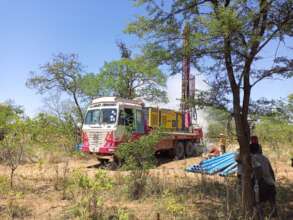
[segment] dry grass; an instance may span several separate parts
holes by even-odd
[[[243,219],[240,214],[239,194],[237,190],[236,178],[232,177],[226,179],[216,176],[208,176],[184,172],[184,167],[197,162],[202,158],[191,158],[184,160],[167,162],[145,174],[143,181],[139,182],[145,188],[140,193],[139,197],[134,198],[129,196],[130,190],[135,184],[136,179],[127,172],[113,171],[105,171],[112,182],[112,186],[107,189],[98,190],[97,194],[99,213],[98,219],[119,219],[123,220],[132,219],[167,219]],[[52,164],[47,162],[31,164],[20,166],[16,173],[15,187],[12,191],[7,184],[7,168],[0,166],[0,219],[10,218],[12,216],[16,219],[82,219],[78,213],[83,212],[87,215],[92,209],[80,204],[82,200],[72,190],[72,185],[69,181],[77,167],[83,175],[92,179],[99,170],[93,166],[97,163],[95,159],[79,159],[75,157],[70,160]],[[277,189],[278,193],[277,197],[278,205],[282,219],[289,219],[293,217],[293,176],[292,169],[284,158],[286,154],[280,155],[272,153],[268,156],[272,159],[273,166],[276,172],[278,183]],[[82,191],[78,186],[73,190]],[[83,196],[89,195],[85,191]],[[264,152],[269,152],[265,147]]]

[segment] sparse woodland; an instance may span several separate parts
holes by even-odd
[[[0,219],[115,219],[119,220],[150,219],[162,220],[167,219],[250,219],[251,199],[248,194],[251,190],[251,185],[247,179],[250,174],[250,159],[248,150],[249,138],[252,133],[258,136],[265,155],[271,160],[277,181],[277,204],[281,219],[293,219],[293,169],[290,162],[293,157],[293,94],[289,94],[286,100],[252,100],[252,88],[265,79],[281,78],[285,80],[293,76],[293,64],[292,57],[278,57],[277,52],[268,69],[257,69],[254,64],[262,59],[262,49],[272,41],[283,43],[293,35],[293,2],[289,0],[263,1],[173,0],[168,8],[154,0],[135,1],[135,7],[146,7],[146,14],[128,25],[125,31],[141,39],[141,53],[135,54],[122,42],[117,43],[121,58],[104,64],[99,73],[91,73],[86,71],[77,54],[69,54],[59,53],[46,63],[28,75],[26,85],[44,97],[44,106],[37,116],[28,117],[24,109],[11,101],[0,103]],[[245,204],[241,203],[241,193],[235,176],[228,177],[210,176],[184,172],[186,166],[200,162],[203,157],[196,157],[175,161],[169,159],[164,155],[156,156],[153,147],[163,135],[159,130],[136,141],[124,143],[117,153],[123,162],[122,166],[115,170],[99,167],[94,156],[81,153],[77,148],[81,141],[81,128],[86,108],[92,98],[98,96],[117,96],[133,98],[139,97],[156,104],[167,102],[166,82],[169,75],[180,73],[182,57],[186,52],[190,55],[193,67],[205,75],[210,85],[210,91],[197,91],[197,98],[189,102],[207,112],[208,129],[205,135],[205,142],[211,142],[217,146],[220,133],[224,133],[227,138],[227,150],[235,150],[240,148],[241,159],[248,165],[245,169],[246,192]],[[182,31],[187,24],[191,28],[191,47],[187,51],[182,49]],[[202,65],[205,58],[211,59],[210,65]],[[163,72],[161,66],[167,67],[168,71]]]

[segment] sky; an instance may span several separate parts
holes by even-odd
[[[67,53],[78,53],[81,61],[85,66],[87,72],[92,72],[97,73],[105,61],[110,61],[119,58],[119,52],[116,45],[116,41],[123,40],[133,49],[137,46],[137,41],[135,37],[124,34],[123,31],[127,24],[135,19],[135,15],[144,13],[143,8],[134,8],[131,0],[11,0],[0,0],[0,102],[8,100],[14,100],[16,104],[23,106],[27,114],[33,116],[43,107],[43,97],[24,85],[29,76],[30,71],[36,71],[43,64],[49,61],[52,57],[52,55],[60,52]],[[272,81],[268,80],[261,83],[253,91],[254,98],[264,97],[271,98],[275,98],[286,97],[289,93],[293,93],[293,79],[285,81]],[[167,84],[168,88],[168,93],[170,100],[169,107],[178,107],[180,94],[180,76],[170,77]],[[272,56],[272,49],[277,45],[270,45],[265,51],[268,61]],[[288,50],[280,47],[280,53],[287,54]],[[293,47],[293,42],[291,39],[287,46]],[[261,64],[266,66],[266,60]],[[203,86],[201,82],[198,86],[199,87]]]

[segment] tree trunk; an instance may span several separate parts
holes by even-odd
[[[74,101],[78,110],[79,116],[81,121],[81,125],[83,125],[84,121],[84,117],[80,106],[75,93],[73,93],[73,95]]]
[[[238,142],[240,146],[240,154],[242,165],[242,174],[241,178],[242,190],[242,205],[243,211],[245,215],[249,215],[252,213],[253,197],[252,185],[251,176],[252,169],[251,166],[251,162],[249,144],[249,127],[247,121],[247,119],[243,119],[239,113],[237,114],[234,110],[235,114],[235,121],[238,140]]]
[[[240,103],[241,101],[240,96],[240,85],[237,84],[235,79],[233,66],[231,54],[231,42],[229,37],[224,37],[224,53],[225,63],[230,84],[233,96],[233,109],[234,115],[237,134],[238,142],[240,146],[240,156],[242,164],[242,205],[244,213],[249,215],[252,214],[252,206],[253,198],[251,182],[251,161],[250,156],[249,143],[250,135],[248,121],[247,121],[249,102],[250,95],[249,74],[249,68],[247,68],[243,71],[246,71],[244,77],[245,77],[244,82],[245,89],[244,90],[243,104],[242,109]]]

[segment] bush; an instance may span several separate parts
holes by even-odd
[[[281,145],[281,144],[291,146],[293,143],[293,125],[291,124],[287,121],[274,117],[270,117],[266,116],[268,117],[262,117],[259,122],[256,126],[256,131],[255,129],[256,134],[260,137],[261,142],[271,145],[273,147],[277,147]]]
[[[77,170],[73,174],[69,182],[68,187],[72,194],[76,202],[74,206],[72,207],[71,212],[75,217],[79,217],[82,219],[103,219],[105,208],[104,210],[103,203],[103,193],[111,189],[113,185],[112,179],[108,177],[105,171],[101,170],[98,171],[93,179],[82,173],[81,171]]]
[[[29,123],[16,118],[14,122],[10,124],[7,128],[7,132],[5,135],[4,139],[0,141],[0,162],[9,167],[10,169],[10,182],[11,188],[13,185],[13,179],[15,170],[16,170],[21,163],[25,162],[26,158],[31,151],[29,150],[30,144]]]
[[[75,134],[74,126],[68,121],[61,121],[56,117],[45,113],[41,113],[31,121],[31,130],[33,142],[37,146],[42,148],[42,150],[46,150],[50,152],[55,151],[61,151],[70,152],[74,150],[75,140],[74,134]]]
[[[184,215],[185,211],[185,206],[180,202],[178,202],[176,197],[170,191],[166,190],[163,194],[163,205],[167,212],[173,216],[180,216]]]
[[[159,142],[162,137],[162,133],[160,130],[156,130],[151,133],[151,134],[140,137],[140,139],[134,141],[130,140],[129,142],[121,144],[118,149],[116,153],[116,157],[123,161],[123,166],[121,167],[125,170],[134,170],[141,169],[146,170],[151,168],[154,167],[157,162],[156,160],[155,153],[155,145]]]
[[[116,156],[123,162],[122,169],[127,170],[131,170],[130,176],[128,177],[127,186],[128,198],[136,200],[141,198],[145,190],[148,174],[148,169],[154,167],[157,162],[155,155],[155,145],[159,142],[162,137],[162,134],[160,130],[155,130],[150,134],[146,136],[142,136],[140,139],[133,141],[128,142],[120,145],[117,152],[116,151]]]
[[[129,198],[133,200],[136,200],[142,197],[143,193],[144,194],[147,182],[148,173],[144,170],[132,170],[128,178],[127,186],[127,190]]]

